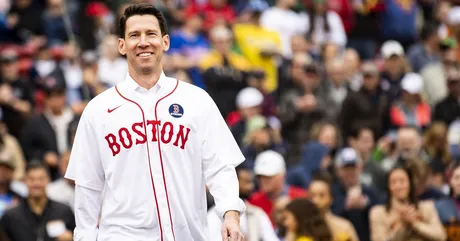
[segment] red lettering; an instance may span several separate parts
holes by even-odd
[[[137,129],[140,128],[138,127],[143,128],[143,122],[137,122],[132,125],[132,129],[137,135],[141,137],[140,141],[137,137],[136,141],[136,145],[140,144],[144,144],[147,140],[147,139],[146,135],[142,132],[142,129],[141,130]]]
[[[173,126],[171,122],[165,122],[163,126],[161,132],[161,141],[166,144],[167,144],[171,141],[173,133]],[[169,128],[169,133],[168,131],[169,136],[165,140],[166,134],[166,129],[167,125]]]
[[[152,132],[153,138],[152,136],[152,141],[155,142],[157,141],[157,126],[161,124],[161,121],[157,120],[147,120],[147,125],[152,125]]]
[[[174,141],[173,145],[178,146],[179,141],[180,139],[182,144],[181,144],[180,148],[183,149],[185,148],[185,145],[188,139],[188,136],[190,132],[190,128],[187,127],[186,129],[186,133],[184,135],[184,128],[186,128],[182,125],[179,125],[180,128],[178,134],[177,132],[175,143]]]
[[[128,149],[132,147],[133,142],[131,138],[131,134],[129,132],[127,128],[123,127],[118,132],[120,138],[120,142],[121,142],[124,148]],[[123,137],[123,132],[127,133],[126,134],[126,138]],[[125,140],[129,141],[127,142],[129,143],[125,143]]]
[[[108,144],[110,149],[111,149],[113,156],[115,156],[120,152],[121,148],[120,149],[120,144],[118,144],[116,140],[116,136],[110,133],[105,137],[105,138]]]

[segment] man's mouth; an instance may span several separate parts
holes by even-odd
[[[151,52],[143,52],[138,54],[137,55],[137,56],[142,57],[148,57],[154,54]]]

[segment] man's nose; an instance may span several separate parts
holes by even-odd
[[[139,47],[144,48],[142,47],[147,47],[149,43],[148,44],[147,38],[145,34],[142,34],[139,41],[138,46]]]

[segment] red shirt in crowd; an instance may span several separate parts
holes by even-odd
[[[273,210],[274,202],[274,200],[269,199],[269,197],[264,193],[259,191],[255,193],[250,197],[249,202],[250,203],[263,209],[265,212],[270,218],[273,224],[274,224],[273,220],[272,219],[271,214]],[[286,195],[291,199],[306,197],[307,197],[307,192],[305,189],[299,188],[293,186],[289,186],[283,195]]]

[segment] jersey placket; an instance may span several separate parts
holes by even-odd
[[[157,142],[146,142],[149,146],[150,163],[156,194],[160,216],[160,220],[157,221],[162,223],[161,224],[163,236],[162,241],[174,241],[174,236],[173,236],[169,211],[166,194],[166,184],[163,179],[161,161],[165,162],[164,158],[160,160],[160,150],[158,146],[158,142],[161,142],[161,125],[163,124],[162,113],[158,113],[158,118],[161,122],[160,125],[152,126],[147,124],[147,140],[153,140],[153,133],[157,134],[156,138]],[[137,94],[141,99],[142,97],[141,106],[146,116],[146,120],[155,120],[155,104],[163,97],[164,93],[159,88],[153,89],[149,91],[143,89],[138,89]],[[154,133],[151,128],[157,128]],[[164,171],[166,175],[167,170]]]

